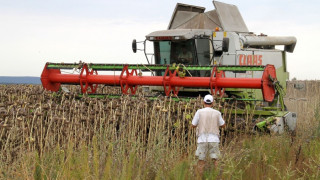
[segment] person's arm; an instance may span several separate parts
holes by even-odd
[[[178,60],[177,58],[177,63],[184,63],[184,59],[185,59],[182,53],[179,53]]]
[[[199,120],[199,115],[198,111],[197,111],[192,121],[192,127],[195,128],[197,127]]]
[[[192,53],[191,52],[187,52],[184,56],[183,59],[183,63],[190,64],[192,64],[193,56],[192,58]]]
[[[222,117],[220,113],[219,121],[219,125],[221,128],[225,128],[226,125],[225,122]]]
[[[191,64],[193,59],[192,54],[191,52],[187,52],[186,54],[180,53],[178,57],[179,62],[182,63]]]

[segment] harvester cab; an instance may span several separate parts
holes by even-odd
[[[277,74],[276,79],[272,79],[276,94],[275,99],[271,102],[262,101],[264,92],[260,90],[247,89],[241,88],[225,88],[223,94],[228,97],[235,97],[239,99],[255,100],[254,105],[258,105],[265,108],[276,107],[280,107],[281,112],[286,109],[283,100],[286,89],[286,82],[289,78],[289,74],[287,71],[286,52],[293,53],[296,43],[296,38],[291,36],[285,37],[268,36],[264,34],[257,35],[249,31],[237,7],[237,6],[216,1],[212,1],[216,9],[205,12],[205,8],[203,7],[177,3],[167,30],[156,31],[151,33],[146,36],[146,41],[151,41],[153,44],[154,54],[154,61],[150,63],[165,65],[174,65],[179,64],[201,66],[223,66],[231,68],[224,72],[223,76],[231,78],[258,78],[263,76],[263,71],[252,70],[249,68],[240,70],[236,67],[255,66],[265,66],[269,64],[274,65]],[[190,70],[185,76],[210,77],[212,70],[204,70],[194,71]],[[207,89],[185,87],[181,87],[179,92],[202,92],[206,93]],[[158,91],[163,92],[163,87],[149,87],[143,87],[148,91]],[[290,113],[288,115],[295,124],[296,113]],[[166,71],[156,71],[156,75],[163,75]],[[283,46],[282,50],[276,48],[276,46]],[[277,127],[277,131],[283,131]],[[294,129],[292,124],[290,129]],[[262,128],[261,123],[258,127]],[[189,57],[187,59],[180,57]],[[273,122],[276,120],[271,118]]]
[[[167,30],[158,31],[148,34],[143,42],[145,55],[149,64],[109,64],[63,63],[47,63],[41,75],[41,80],[44,88],[51,91],[59,91],[62,84],[80,84],[82,94],[97,94],[99,84],[115,86],[120,86],[123,94],[135,94],[138,86],[142,86],[149,91],[161,92],[168,96],[178,96],[179,92],[191,93],[194,97],[204,93],[210,93],[216,95],[220,102],[233,104],[231,110],[223,113],[229,113],[236,118],[240,114],[244,115],[249,113],[253,114],[254,127],[259,130],[265,130],[282,133],[286,125],[291,131],[295,129],[296,114],[286,110],[283,100],[286,89],[286,80],[288,80],[288,73],[286,67],[286,52],[293,52],[296,42],[296,37],[272,37],[264,35],[259,35],[249,32],[237,7],[232,5],[214,1],[215,10],[205,12],[205,8],[183,4],[177,4]],[[147,40],[152,43],[154,52],[151,60],[147,59],[149,54],[145,50]],[[121,75],[100,75],[98,71],[119,71]],[[134,53],[138,50],[137,41],[133,40],[132,46]],[[274,48],[281,45],[285,46],[282,51]],[[145,76],[140,72],[151,72],[151,76]],[[72,74],[63,72],[62,70],[74,70]]]
[[[236,6],[216,1],[212,1],[216,9],[206,12],[204,7],[195,6],[178,3],[174,11],[167,30],[152,32],[146,36],[146,41],[151,41],[153,44],[154,54],[154,62],[147,60],[153,64],[166,65],[178,64],[204,66],[216,65],[223,66],[263,66],[269,64],[275,65],[278,80],[283,88],[286,89],[286,81],[289,77],[286,67],[286,52],[293,52],[296,42],[296,37],[273,37],[262,34],[257,36],[249,31],[237,7]],[[262,77],[262,71],[225,71],[225,77],[245,78]],[[253,96],[261,99],[262,95],[260,91],[253,92],[242,89],[229,89],[225,92],[237,96]],[[185,75],[189,76],[210,77],[211,71],[188,71]],[[182,88],[179,91],[190,91],[197,92],[201,91],[200,89]],[[151,91],[163,91],[163,89],[156,87],[145,87]],[[284,45],[284,50],[275,49],[275,46],[280,46]],[[165,71],[157,71],[156,75],[163,75]],[[238,94],[243,91],[247,93]],[[189,57],[187,59],[180,57]],[[136,43],[135,39],[132,43]]]

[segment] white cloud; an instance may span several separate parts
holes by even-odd
[[[102,63],[146,63],[144,53],[134,54],[131,49],[131,43],[133,39],[144,40],[145,35],[153,31],[165,28],[167,24],[153,22],[145,24],[128,20],[116,21],[108,19],[80,19],[72,18],[66,19],[62,17],[15,16],[2,16],[0,18],[1,22],[6,21],[6,27],[0,29],[0,50],[1,48],[0,58],[2,63],[0,75],[13,76],[40,76],[42,70],[46,61],[57,62],[77,62],[80,60],[87,62]]]
[[[0,75],[19,76],[40,76],[42,70],[46,61],[59,62],[76,62],[80,60],[97,63],[147,63],[142,52],[135,54],[131,52],[131,43],[132,39],[143,40],[146,34],[156,30],[166,29],[170,17],[173,9],[176,2],[170,1],[161,2],[161,6],[158,2],[148,2],[151,7],[145,7],[147,12],[143,13],[138,4],[133,3],[133,7],[126,7],[127,11],[119,12],[122,16],[112,17],[107,13],[100,16],[106,9],[99,7],[99,12],[91,12],[95,14],[86,19],[86,15],[78,16],[84,9],[87,14],[94,10],[96,5],[89,1],[84,1],[92,6],[88,9],[84,6],[79,9],[75,8],[70,8],[70,13],[67,11],[70,3],[66,5],[59,3],[64,7],[64,11],[58,12],[61,15],[54,14],[54,8],[42,10],[35,5],[30,9],[23,9],[24,6],[19,6],[18,10],[13,7],[9,7],[4,11],[0,11],[0,20],[1,24],[0,33]],[[273,6],[276,1],[269,1],[263,0],[256,4],[255,1],[246,0],[240,3],[235,0],[226,0],[225,2],[236,4],[243,15],[249,30],[260,33],[261,32],[273,36],[297,36],[298,42],[294,53],[288,53],[288,69],[291,75],[291,78],[296,77],[299,79],[319,79],[318,71],[319,61],[317,45],[320,40],[318,34],[320,27],[319,23],[309,18],[304,22],[301,21],[303,15],[309,17],[314,14],[318,15],[315,4],[305,3],[301,2],[302,4],[300,12],[297,1],[291,3],[291,8],[286,8],[286,17],[276,17],[275,12],[280,16],[279,9],[284,9],[286,4],[294,0],[282,1]],[[209,10],[213,9],[211,1],[207,2],[200,2],[193,0],[187,0],[183,3],[205,6]],[[309,6],[313,6],[311,15],[307,11]],[[295,14],[291,20],[287,18]],[[147,22],[153,18],[155,22]],[[139,15],[132,16],[136,11]],[[155,15],[146,17],[144,16],[154,14]],[[296,16],[301,16],[297,21]],[[120,20],[119,17],[127,17]],[[50,13],[45,12],[50,9]]]

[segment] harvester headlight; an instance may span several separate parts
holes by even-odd
[[[175,36],[174,38],[175,40],[179,40],[181,38],[179,36]]]
[[[149,40],[154,40],[154,37],[149,37]]]

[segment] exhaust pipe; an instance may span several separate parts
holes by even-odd
[[[256,36],[249,35],[245,36],[241,36],[240,39],[241,39],[244,46],[268,46],[283,45],[285,46],[284,50],[291,53],[293,52],[296,44],[297,40],[295,37],[291,36],[286,37],[284,36]]]

